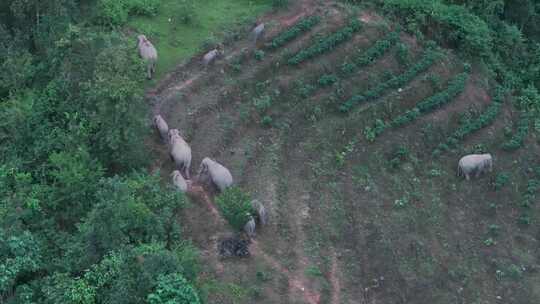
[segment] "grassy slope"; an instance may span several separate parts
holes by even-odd
[[[179,7],[179,0],[163,0],[157,16],[153,17],[133,17],[127,25],[138,32],[144,32],[155,44],[159,53],[159,59],[157,69],[157,79],[161,78],[164,74],[170,71],[181,61],[190,57],[199,50],[202,43],[206,40],[227,29],[226,25],[242,23],[270,8],[269,1],[259,0],[215,0],[195,1],[195,17],[192,25],[185,25],[174,19]]]

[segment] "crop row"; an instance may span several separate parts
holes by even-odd
[[[373,141],[378,136],[383,133],[386,129],[398,127],[415,120],[422,115],[430,112],[454,100],[464,89],[469,76],[470,66],[466,65],[465,72],[459,74],[450,81],[446,89],[435,94],[417,103],[415,107],[396,117],[390,121],[385,122],[381,120],[376,120],[374,127],[365,127],[364,134],[368,141]]]
[[[310,16],[302,19],[294,25],[277,35],[270,43],[268,47],[271,49],[276,49],[284,45],[290,41],[295,39],[295,38],[308,31],[320,22],[321,18],[318,16]]]
[[[401,74],[393,77],[389,80],[380,84],[364,93],[354,95],[345,102],[339,106],[339,110],[342,112],[348,112],[357,104],[375,99],[381,96],[386,91],[389,89],[400,87],[409,82],[422,72],[428,69],[437,59],[441,57],[441,53],[433,49],[428,48],[422,58],[408,69],[408,70]]]
[[[499,114],[503,104],[504,98],[506,91],[501,87],[497,87],[495,95],[493,101],[481,115],[475,119],[466,122],[461,126],[450,136],[448,138],[445,143],[440,143],[434,151],[434,155],[438,155],[443,152],[447,151],[452,147],[454,147],[467,136],[472,133],[477,131],[491,124]]]
[[[400,29],[399,28],[394,31],[389,33],[383,38],[375,42],[376,43],[365,51],[358,51],[358,56],[353,58],[352,62],[344,62],[341,67],[341,71],[345,74],[349,74],[357,70],[362,67],[366,66],[370,64],[382,56],[398,42],[399,40]]]
[[[312,58],[316,56],[332,50],[342,43],[347,41],[351,39],[355,33],[361,29],[361,23],[356,20],[351,20],[348,25],[329,35],[321,39],[317,42],[311,46],[306,49],[300,51],[290,58],[288,59],[287,63],[290,65],[297,65],[308,59]]]
[[[370,64],[385,54],[399,39],[399,34],[400,30],[399,29],[388,34],[382,39],[378,40],[370,47],[366,50],[357,50],[357,55],[350,61],[343,62],[341,66],[341,72],[345,75],[349,75],[360,68]],[[338,81],[338,75],[333,73],[325,74],[320,77],[318,81],[319,85],[324,86],[332,85],[334,83]]]
[[[530,122],[531,114],[525,111],[521,113],[520,118],[518,122],[517,131],[511,138],[502,145],[503,149],[508,150],[515,150],[520,148],[523,144],[525,139],[528,134],[530,126]]]

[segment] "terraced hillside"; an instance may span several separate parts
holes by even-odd
[[[534,203],[540,177],[538,141],[528,136],[526,123],[520,123],[515,133],[511,125],[528,117],[514,112],[508,101],[508,93],[482,74],[481,69],[431,42],[420,40],[371,11],[353,11],[328,2],[321,7],[301,2],[281,15],[266,15],[259,20],[274,25],[257,51],[250,49],[247,39],[226,47],[225,56],[207,69],[202,68],[198,57],[172,74],[148,95],[155,111],[185,134],[193,152],[192,174],[204,157],[212,157],[230,168],[236,184],[266,205],[270,214],[270,225],[258,230],[249,258],[221,259],[217,256],[217,240],[233,233],[213,204],[215,194],[206,192],[194,181],[191,187],[192,206],[186,209],[183,219],[187,224],[185,234],[202,250],[205,268],[202,277],[210,303],[540,303],[539,209]],[[459,157],[472,152],[488,152],[494,154],[495,164],[493,173],[470,181],[455,176]],[[148,141],[157,156],[154,169],[159,169],[167,182],[172,166],[166,148],[156,137]]]

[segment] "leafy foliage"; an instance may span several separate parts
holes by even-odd
[[[331,34],[327,36],[322,38],[318,41],[309,47],[305,49],[300,51],[287,60],[288,65],[297,65],[303,62],[316,56],[330,51],[334,49],[339,45],[351,39],[354,33],[358,31],[362,28],[361,23],[356,20],[351,20],[348,25]]]
[[[182,304],[197,304],[201,303],[197,294],[193,287],[191,286],[181,274],[173,273],[174,274],[163,275],[158,277],[158,283],[155,291],[147,296],[148,303],[153,304],[173,303]]]
[[[276,49],[282,46],[304,33],[308,31],[320,22],[321,18],[318,16],[309,16],[302,19],[292,26],[279,34],[274,38],[272,40],[269,46],[272,49]]]
[[[129,15],[143,15],[152,16],[156,14],[161,1],[162,0],[98,0],[97,5],[97,20],[102,24],[114,26],[126,24]]]
[[[503,143],[502,148],[506,150],[514,150],[518,149],[523,146],[525,138],[526,138],[529,132],[530,127],[530,123],[531,113],[527,112],[522,112],[518,121],[516,133],[507,141]]]
[[[231,187],[222,192],[216,199],[216,203],[221,211],[223,215],[228,221],[231,225],[231,226],[237,230],[242,230],[244,226],[248,221],[251,214],[254,214],[250,203],[251,199],[249,195],[237,187]]]

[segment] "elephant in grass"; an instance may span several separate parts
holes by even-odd
[[[250,35],[253,46],[254,47],[256,47],[259,40],[263,38],[265,30],[265,24],[263,23],[260,24],[255,26]]]
[[[169,130],[168,125],[161,115],[155,115],[153,119],[153,123],[159,134],[162,139],[162,140],[167,141],[168,139],[168,132]]]
[[[206,183],[209,177],[213,184],[215,184],[220,191],[224,191],[228,187],[232,186],[233,182],[232,176],[230,172],[227,168],[216,161],[210,158],[206,157],[202,161],[199,168],[197,179],[198,180],[204,183]]]
[[[257,213],[258,218],[261,225],[266,225],[268,222],[268,215],[264,206],[260,201],[255,199],[251,201],[251,205],[252,207]]]
[[[224,54],[223,48],[220,44],[218,47],[206,53],[203,57],[203,63],[204,67],[207,67],[215,61],[216,59]]]
[[[169,153],[172,160],[175,164],[177,169],[184,172],[186,179],[190,179],[190,168],[192,156],[190,147],[181,135],[178,129],[169,129],[169,145],[170,149]]]
[[[491,172],[493,165],[493,160],[491,154],[470,154],[472,155],[467,155],[463,157],[459,160],[458,167],[458,173],[457,171],[458,176],[464,175],[467,181],[470,179],[470,175],[474,173],[475,177],[479,177],[483,173],[487,171]]]
[[[152,79],[152,74],[154,74],[158,57],[156,48],[154,46],[146,37],[145,35],[138,35],[138,48],[139,54],[143,60],[147,62],[147,75],[148,79]]]
[[[179,170],[175,170],[171,173],[173,184],[178,191],[185,193],[187,190],[188,186],[186,181],[182,175]]]
[[[248,221],[244,226],[243,228],[245,233],[251,238],[253,238],[255,235],[255,230],[256,226],[255,219],[254,220],[253,216],[249,215],[249,217]]]

